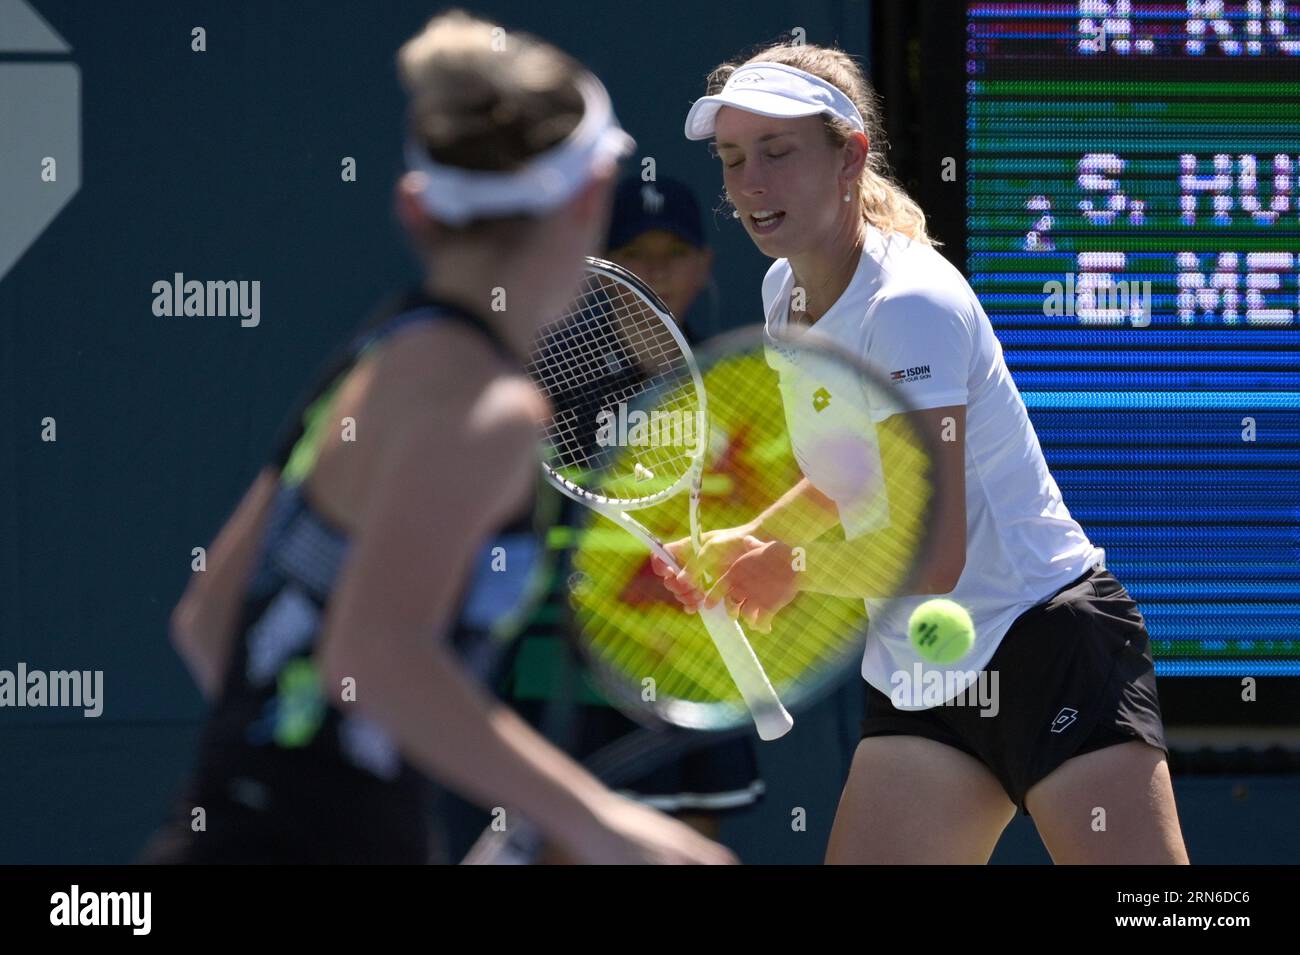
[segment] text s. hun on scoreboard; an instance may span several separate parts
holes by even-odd
[[[1162,674],[1300,674],[1300,2],[1191,2],[969,3],[966,9],[968,275],[996,328],[1067,504],[1143,607]]]

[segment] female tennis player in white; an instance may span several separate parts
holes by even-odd
[[[938,549],[919,585],[887,614],[872,616],[862,671],[869,686],[866,720],[831,835],[828,863],[985,863],[1017,808],[1031,814],[1053,859],[1060,863],[1186,863],[1174,801],[1148,639],[1140,612],[1065,507],[987,317],[967,282],[932,246],[921,209],[888,177],[875,98],[858,65],[842,50],[778,44],[718,68],[685,122],[688,139],[714,139],[729,202],[758,249],[775,260],[762,286],[767,328],[827,336],[891,377],[910,405],[914,424],[934,438],[943,491],[935,514]],[[711,535],[698,562],[728,568],[707,595],[660,563],[655,569],[689,609],[721,599],[760,630],[801,589],[835,591],[833,582],[795,568],[787,548],[763,531],[774,524],[771,511],[748,525]],[[912,609],[937,594],[966,606],[976,626],[976,645],[966,658],[946,669],[920,659],[907,641],[906,622]],[[905,692],[911,675],[937,670],[998,675],[993,707],[940,705]],[[881,425],[893,411],[877,408],[871,416]]]

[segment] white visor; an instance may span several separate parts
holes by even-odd
[[[704,140],[714,136],[717,113],[724,105],[766,116],[781,118],[795,118],[823,114],[832,115],[848,123],[857,131],[866,131],[863,119],[850,98],[842,91],[819,77],[793,67],[775,63],[755,62],[736,69],[719,93],[699,99],[692,106],[685,122],[685,136],[691,140]]]
[[[408,169],[422,177],[420,203],[433,218],[454,227],[476,220],[521,215],[541,215],[558,207],[578,192],[604,166],[627,157],[635,148],[635,141],[619,127],[606,90],[594,75],[586,74],[578,82],[584,101],[584,117],[568,137],[519,168],[507,172],[476,170],[440,164],[429,156],[426,149],[409,140],[405,150]]]

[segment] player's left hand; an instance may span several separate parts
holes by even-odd
[[[734,560],[705,596],[704,606],[712,607],[723,601],[729,614],[742,620],[755,632],[768,633],[775,615],[794,599],[799,591],[798,571],[794,568],[793,549],[779,540],[765,541],[750,536],[748,550]]]

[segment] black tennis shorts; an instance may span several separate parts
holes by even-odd
[[[868,686],[863,738],[886,735],[916,735],[949,745],[981,761],[996,777],[1014,803],[1027,815],[1026,792],[1068,759],[1137,738],[1167,753],[1149,638],[1141,612],[1121,583],[1108,571],[1095,567],[1016,619],[985,668],[988,688],[997,673],[997,715],[985,716],[977,705],[943,705],[924,710],[896,710],[888,695]]]

